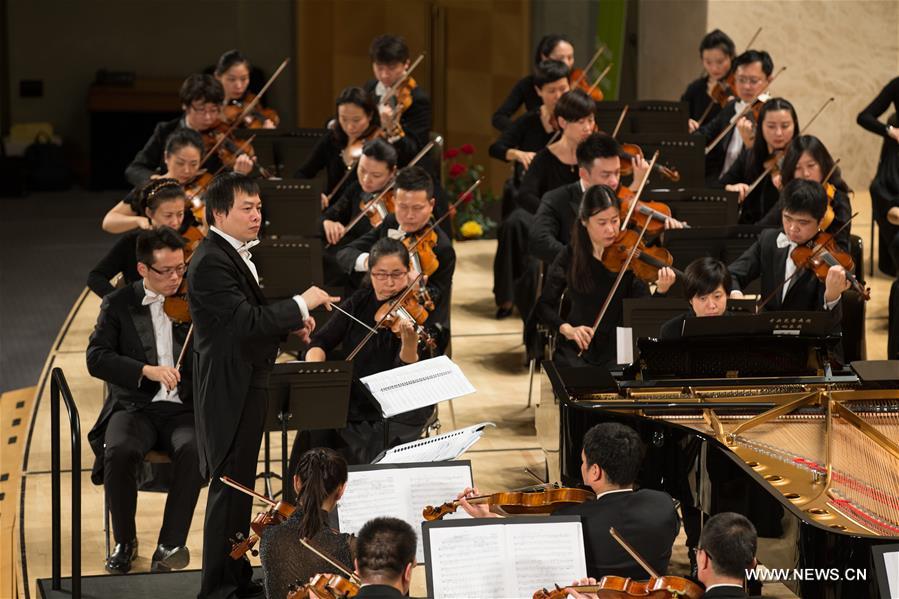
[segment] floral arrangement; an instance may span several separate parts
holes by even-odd
[[[483,183],[473,191],[470,199],[459,206],[454,217],[456,237],[460,239],[476,239],[486,235],[496,228],[496,223],[486,215],[487,206],[496,199],[492,193]],[[445,151],[443,164],[445,185],[452,202],[483,176],[485,168],[481,165],[474,163],[475,147],[467,143],[455,148],[450,148]]]

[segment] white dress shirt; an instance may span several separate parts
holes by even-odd
[[[242,242],[222,231],[214,226],[209,226],[210,231],[215,233],[227,241],[238,253],[251,272],[258,285],[259,279],[258,272],[255,265],[251,260],[252,256],[249,250],[261,242],[257,239],[246,242]],[[302,319],[305,320],[309,317],[309,310],[305,301],[301,295],[297,294],[292,298],[297,304],[301,314]]]
[[[157,357],[157,365],[162,366],[174,367],[172,320],[164,313],[164,306],[165,296],[156,293],[148,288],[144,280],[144,287],[145,295],[142,301],[142,305],[149,305],[154,333]],[[177,388],[170,391],[160,384],[160,389],[151,401],[153,402],[166,401],[181,403]]]
[[[727,173],[738,157],[743,149],[743,141],[742,137],[737,130],[737,125],[734,125],[733,132],[728,146],[726,150],[724,165],[720,174],[722,176]],[[739,99],[735,105],[735,114],[732,120],[737,120],[737,118],[746,107],[747,103]]]

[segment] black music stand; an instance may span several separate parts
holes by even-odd
[[[264,451],[265,470],[260,476],[264,478],[267,496],[272,497],[271,478],[278,478],[271,470],[269,433],[280,431],[281,435],[282,488],[288,477],[288,430],[302,431],[345,428],[351,388],[353,366],[351,362],[341,361],[320,362],[292,362],[275,364],[269,383],[269,398],[265,426],[266,433]]]
[[[757,241],[759,234],[766,228],[756,225],[736,225],[724,227],[709,227],[669,230],[663,235],[662,245],[671,252],[674,258],[674,267],[683,270],[689,263],[698,258],[709,256],[728,264],[734,261]],[[745,289],[743,293],[758,293],[760,286],[760,280],[756,280]]]
[[[259,245],[252,249],[253,259],[259,273],[259,284],[267,299],[276,300],[291,297],[312,285],[321,286],[323,281],[321,240],[316,238],[308,238],[293,236],[263,239]]]
[[[597,125],[600,129],[611,133],[614,129],[625,105],[628,105],[628,112],[619,131],[619,135],[631,133],[678,134],[684,134],[688,132],[688,106],[686,102],[651,100],[635,101],[636,102],[605,101],[597,103],[596,120]]]
[[[674,186],[692,188],[702,187],[705,183],[705,143],[703,138],[684,133],[629,133],[621,135],[621,143],[631,143],[640,146],[648,162],[655,151],[659,151],[658,164],[677,170],[681,180],[674,182],[655,172],[650,175],[647,191],[654,188],[666,188]],[[646,194],[645,199],[655,199]],[[721,221],[714,224],[728,224]]]
[[[295,173],[305,162],[312,153],[315,146],[321,137],[330,131],[323,128],[306,128],[290,129],[286,128],[266,129],[250,129],[238,128],[233,133],[238,139],[243,140],[255,136],[252,143],[259,163],[264,166],[273,165],[277,176],[284,178],[293,177]]]
[[[263,202],[263,226],[262,233],[266,236],[275,236],[290,235],[308,237],[316,237],[320,235],[319,220],[321,213],[321,186],[317,180],[293,179],[263,180],[259,181],[261,198]]]
[[[646,189],[643,198],[648,201],[658,201],[667,204],[671,210],[674,217],[689,224],[691,228],[716,229],[737,225],[739,214],[738,193],[715,189],[699,187],[688,187],[675,189]]]

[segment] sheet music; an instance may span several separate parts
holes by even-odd
[[[616,327],[616,338],[617,360],[617,364],[631,364],[633,361],[633,329],[630,327]]]
[[[451,460],[460,456],[479,440],[487,426],[496,426],[491,422],[483,422],[474,425],[429,438],[422,439],[407,443],[387,450],[375,463],[385,464],[391,463],[435,462]]]
[[[475,392],[475,389],[464,375],[459,367],[445,355],[371,375],[361,379],[380,405],[383,416],[387,418]]]
[[[887,576],[887,582],[889,595],[890,599],[899,599],[899,552],[889,552],[884,554],[884,566]]]
[[[552,588],[554,583],[565,584],[586,576],[586,564],[582,528],[580,521],[563,521],[542,518],[524,522],[506,523],[502,520],[490,521],[482,520],[472,521],[472,525],[445,527],[429,527],[429,537],[431,562],[429,568],[434,597],[439,599],[474,597],[484,598],[529,597],[540,587]]]
[[[349,470],[345,493],[338,504],[337,512],[340,532],[356,534],[367,521],[380,516],[396,517],[409,523],[418,534],[417,559],[419,563],[424,562],[424,551],[421,532],[422,511],[426,505],[436,506],[456,497],[460,491],[473,485],[470,464],[466,463],[435,467],[426,464],[397,468],[378,468],[367,470]],[[463,510],[458,510],[455,514],[448,515],[444,519],[469,518]]]

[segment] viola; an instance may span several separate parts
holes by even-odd
[[[515,515],[524,514],[548,514],[567,506],[584,503],[595,498],[595,494],[591,491],[577,488],[557,487],[534,490],[502,492],[468,498],[467,501],[472,504],[485,504],[498,507],[506,513]],[[422,514],[425,520],[431,521],[438,520],[449,514],[454,513],[460,504],[459,500],[451,500],[439,506],[425,506]]]
[[[276,127],[280,121],[278,113],[274,109],[262,107],[258,102],[252,105],[249,111],[244,114],[246,107],[251,104],[256,99],[256,95],[251,92],[247,92],[242,99],[229,101],[223,108],[223,115],[224,119],[229,125],[240,119],[239,125],[246,128],[257,129],[264,128],[264,124],[266,120],[270,120]]]
[[[419,235],[406,236],[403,240],[404,244],[410,252],[410,256],[414,263],[415,268],[418,272],[422,272],[426,276],[431,276],[439,267],[439,262],[434,251],[438,241],[438,235],[435,229],[431,228]]]
[[[604,94],[598,85],[592,85],[587,81],[586,74],[582,69],[576,68],[571,71],[569,79],[572,85],[572,89],[580,89],[587,93],[594,101],[599,102],[604,99]]]
[[[851,256],[837,245],[834,235],[821,231],[816,236],[804,244],[798,246],[792,250],[790,256],[797,268],[807,268],[813,272],[820,282],[826,281],[827,273],[832,266],[842,266],[846,273],[846,277],[852,287],[856,291],[866,300],[870,300],[870,289],[864,287],[853,274],[855,266]]]
[[[675,576],[668,576],[652,577],[644,581],[638,581],[622,577],[609,575],[603,577],[596,585],[570,585],[566,587],[562,587],[557,584],[553,590],[541,589],[534,593],[533,599],[565,599],[569,594],[567,589],[573,589],[581,593],[597,594],[604,599],[625,599],[638,597],[642,599],[701,599],[705,589],[688,579]]]
[[[407,294],[398,302],[386,302],[376,311],[375,318],[377,328],[385,328],[394,333],[397,337],[401,337],[401,323],[405,321],[411,322],[417,333],[421,342],[428,347],[435,348],[436,343],[422,326],[429,316],[429,312],[422,304],[416,294]]]
[[[345,599],[354,597],[359,593],[360,585],[348,579],[336,574],[322,573],[314,575],[307,584],[293,584],[288,587],[287,599],[305,599],[315,597],[322,599]]]
[[[625,143],[620,146],[619,156],[622,160],[621,165],[621,176],[629,176],[633,174],[633,160],[638,156],[643,157],[644,155],[642,150],[638,145]],[[656,163],[652,167],[651,172],[657,172],[673,182],[678,182],[681,178],[676,168],[670,168],[660,164]]]

